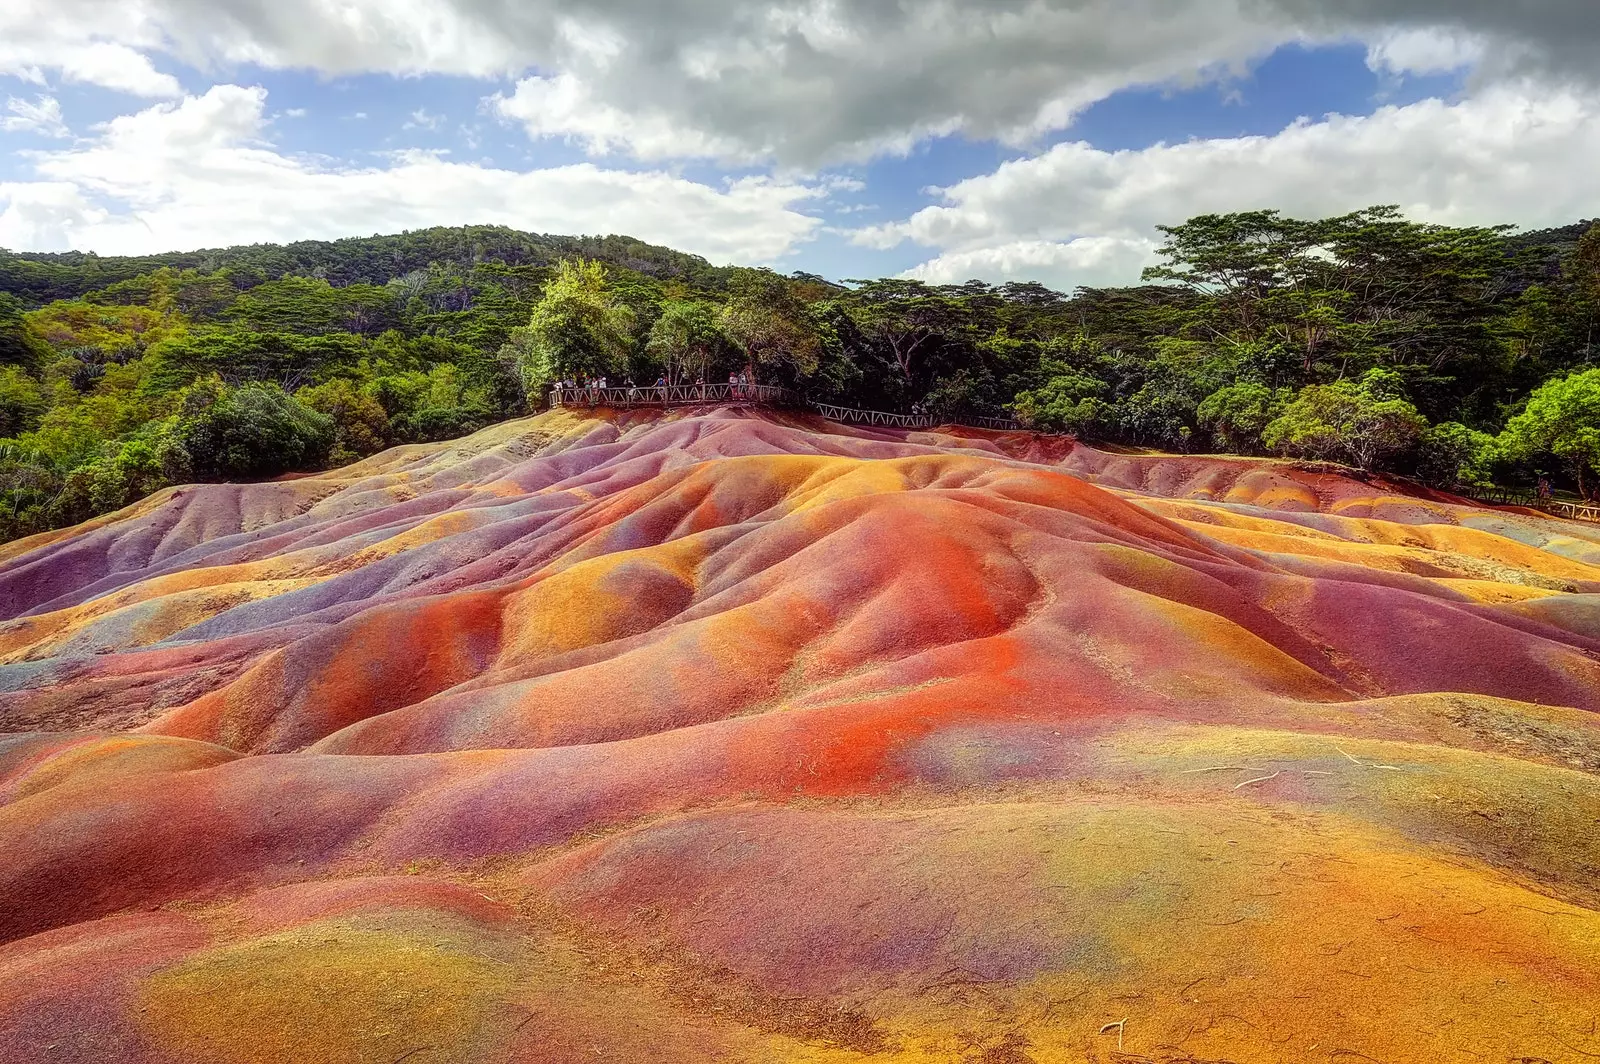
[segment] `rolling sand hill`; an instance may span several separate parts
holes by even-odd
[[[1600,1057],[1600,529],[1262,461],[1120,455],[1023,435],[867,432],[802,418],[724,410],[694,417],[550,414],[290,482],[174,488],[110,518],[0,548],[0,1061],[198,1064],[653,1061],[1564,1062]]]

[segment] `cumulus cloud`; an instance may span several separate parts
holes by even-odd
[[[1600,29],[1591,0],[1544,0],[1536,6],[1493,0],[921,0],[911,3],[852,0],[271,0],[10,0],[0,15],[0,69],[49,71],[153,95],[177,90],[145,57],[164,53],[199,69],[241,62],[338,74],[379,71],[523,78],[496,107],[538,136],[570,137],[598,153],[626,151],[645,159],[695,155],[811,166],[905,150],[922,138],[955,133],[1016,143],[1066,127],[1082,107],[1128,85],[1198,81],[1225,74],[1288,41],[1359,40],[1371,45],[1373,65],[1402,73],[1451,68],[1460,62],[1559,79],[1593,79]],[[98,66],[84,56],[100,48]]]
[[[167,41],[159,20],[140,3],[91,4],[76,0],[9,0],[0,7],[0,73],[42,84],[53,74],[66,81],[97,85],[139,96],[155,97],[174,96],[181,92],[177,79],[157,69],[149,55],[161,51]]]
[[[1295,123],[1274,136],[1200,140],[1133,151],[1105,152],[1083,143],[1063,143],[1040,155],[1006,163],[993,172],[939,191],[941,202],[900,221],[859,231],[853,239],[866,246],[889,247],[908,241],[940,251],[913,273],[929,279],[954,280],[973,275],[1039,277],[1061,285],[1131,283],[1154,249],[1155,226],[1202,214],[1272,206],[1302,217],[1327,216],[1378,203],[1397,203],[1413,218],[1458,224],[1485,224],[1513,218],[1526,225],[1565,223],[1594,214],[1594,174],[1600,171],[1600,93],[1551,90],[1530,85],[1499,84],[1454,104],[1438,100],[1382,108],[1368,116],[1337,116]]]
[[[813,235],[821,222],[801,209],[826,194],[825,187],[753,177],[713,186],[666,173],[609,170],[586,164],[522,172],[452,162],[431,153],[400,153],[382,167],[352,168],[282,153],[266,140],[265,89],[219,84],[203,94],[113,119],[90,140],[31,156],[38,180],[0,183],[0,246],[38,250],[89,248],[108,254],[131,254],[226,244],[337,237],[439,225],[495,223],[533,231],[625,233],[703,254],[715,261],[774,261]]]

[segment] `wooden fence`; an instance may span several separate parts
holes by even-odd
[[[603,406],[623,408],[737,403],[741,402],[775,406],[796,406],[798,397],[782,387],[749,384],[743,385],[723,383],[636,387],[586,387],[553,389],[550,394],[551,407],[596,407]]]
[[[1514,506],[1532,509],[1573,520],[1600,523],[1600,504],[1581,502],[1571,502],[1540,497],[1537,493],[1524,490],[1499,488],[1485,489],[1458,487],[1454,492],[1468,498],[1491,505]]]
[[[848,423],[912,430],[933,428],[943,424],[957,424],[998,431],[1022,431],[1026,427],[1016,420],[973,416],[959,423],[931,414],[908,414],[866,410],[805,401],[789,390],[777,386],[725,384],[638,387],[585,387],[554,389],[550,394],[551,407],[607,407],[622,408],[686,406],[709,404],[750,403],[792,409],[809,409],[831,420]]]

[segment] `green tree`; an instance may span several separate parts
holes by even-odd
[[[1446,422],[1428,427],[1420,440],[1417,474],[1426,483],[1447,489],[1462,486],[1484,488],[1492,486],[1494,466],[1502,452],[1495,437],[1456,422]]]
[[[631,347],[635,314],[609,292],[603,266],[597,261],[570,258],[559,263],[526,327],[513,331],[509,343],[520,367],[528,394],[542,393],[551,381],[568,377],[581,379],[608,375],[619,371]]]
[[[660,316],[651,328],[646,350],[662,367],[669,385],[701,379],[714,380],[718,370],[724,368],[733,353],[733,347],[723,327],[717,308],[708,302],[696,300],[670,300],[662,305]]]
[[[1522,459],[1550,453],[1566,462],[1574,475],[1580,495],[1587,499],[1594,496],[1589,474],[1600,468],[1600,369],[1591,369],[1547,382],[1531,395],[1523,411],[1510,420],[1500,438],[1509,456]]]
[[[751,367],[785,368],[800,377],[816,372],[823,354],[822,339],[809,308],[797,295],[789,282],[770,270],[740,270],[732,284],[733,298],[723,307],[722,322],[724,331],[741,350]]]
[[[1013,406],[1016,416],[1024,423],[1043,429],[1066,432],[1077,436],[1090,437],[1102,436],[1115,424],[1116,409],[1102,399],[1107,389],[1104,382],[1076,371],[1064,363],[1056,362],[1054,374],[1041,387],[1019,394]]]
[[[250,383],[237,388],[228,387],[215,377],[191,385],[183,395],[176,436],[192,460],[194,471],[205,479],[248,479],[268,477],[292,470],[315,468],[327,458],[335,441],[334,419],[309,408],[271,383]]]
[[[852,281],[857,287],[844,298],[862,332],[888,352],[904,388],[917,384],[921,362],[936,352],[941,346],[966,339],[972,316],[969,301],[916,280],[884,279]]]
[[[0,365],[15,365],[31,370],[36,368],[49,356],[49,349],[30,327],[24,313],[24,304],[15,296],[8,292],[0,291]]]
[[[1254,381],[1242,381],[1216,390],[1199,405],[1197,415],[1202,425],[1210,430],[1221,447],[1239,453],[1248,454],[1258,452],[1262,445],[1262,435],[1268,425],[1281,415],[1289,401],[1285,390],[1273,389]]]
[[[335,465],[342,465],[381,450],[388,445],[391,431],[387,411],[378,400],[345,378],[335,378],[319,385],[302,388],[295,393],[295,398],[307,407],[332,419],[334,427],[334,443],[328,460]]]
[[[1347,462],[1363,469],[1373,469],[1417,446],[1428,424],[1413,405],[1396,393],[1400,378],[1391,371],[1369,370],[1359,383],[1343,380],[1326,385],[1312,385],[1301,390],[1280,416],[1267,425],[1261,437],[1265,446],[1289,455]]]
[[[1597,327],[1600,323],[1600,221],[1590,226],[1580,239],[1566,265],[1565,273],[1578,290],[1578,302],[1583,319],[1584,359],[1592,359],[1598,341]]]
[[[0,366],[0,437],[12,437],[34,428],[47,408],[47,401],[39,383],[18,365]]]

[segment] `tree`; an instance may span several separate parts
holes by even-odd
[[[1013,407],[1015,414],[1022,422],[1039,428],[1066,432],[1078,436],[1100,436],[1114,424],[1115,409],[1101,398],[1107,389],[1103,382],[1078,372],[1063,363],[1055,363],[1056,373],[1042,386],[1019,395]]]
[[[1446,422],[1432,426],[1426,430],[1420,442],[1417,474],[1425,483],[1448,489],[1460,486],[1485,488],[1493,485],[1493,467],[1500,456],[1501,450],[1494,436],[1455,422]]]
[[[1510,420],[1500,438],[1509,455],[1521,459],[1550,453],[1565,461],[1573,471],[1580,495],[1587,499],[1594,497],[1588,474],[1600,468],[1600,369],[1591,369],[1547,382],[1531,395],[1523,411]]]
[[[0,437],[14,437],[35,427],[47,407],[46,399],[37,381],[16,365],[0,366]]]
[[[912,385],[917,375],[919,361],[944,344],[962,337],[968,324],[968,309],[964,301],[916,280],[884,279],[850,282],[858,286],[845,300],[862,331],[888,350],[904,386]]]
[[[701,300],[670,300],[662,305],[661,315],[652,326],[646,348],[647,354],[659,361],[669,384],[704,379],[714,379],[716,372],[732,355],[733,347],[724,329],[716,307]]]
[[[1399,377],[1391,371],[1369,370],[1359,383],[1343,380],[1327,385],[1313,385],[1302,389],[1281,415],[1267,425],[1262,435],[1265,446],[1289,455],[1344,461],[1363,469],[1373,469],[1416,446],[1428,424],[1412,404],[1397,394]]]
[[[1289,400],[1284,390],[1270,388],[1256,381],[1242,381],[1216,390],[1199,405],[1197,415],[1201,423],[1212,432],[1218,444],[1224,448],[1240,453],[1248,454],[1257,452],[1262,444],[1262,435],[1269,424],[1281,415]]]
[[[808,307],[798,298],[789,282],[771,270],[741,270],[732,285],[733,297],[725,306],[722,315],[722,325],[726,335],[741,349],[751,367],[787,367],[801,377],[816,372],[823,352],[817,326]]]
[[[334,441],[329,460],[336,465],[342,465],[383,449],[389,443],[390,427],[387,412],[379,401],[347,379],[336,378],[319,385],[302,388],[295,393],[295,398],[307,407],[332,419],[334,426]]]
[[[247,479],[269,477],[287,471],[317,467],[330,454],[336,436],[333,418],[306,407],[274,384],[253,383],[234,389],[213,378],[194,383],[183,395],[176,436],[191,458],[195,472],[204,479]]]
[[[24,307],[21,301],[8,292],[0,291],[0,365],[16,365],[31,370],[37,368],[49,355],[49,348],[29,327],[24,315]]]
[[[529,394],[542,393],[550,382],[563,378],[603,377],[619,370],[631,347],[634,312],[610,293],[601,263],[579,258],[560,261],[526,327],[514,331],[509,342],[521,370],[525,387]]]
[[[1591,225],[1580,239],[1567,265],[1566,272],[1579,291],[1579,300],[1584,312],[1584,358],[1593,357],[1596,341],[1596,325],[1600,318],[1600,221]]]

